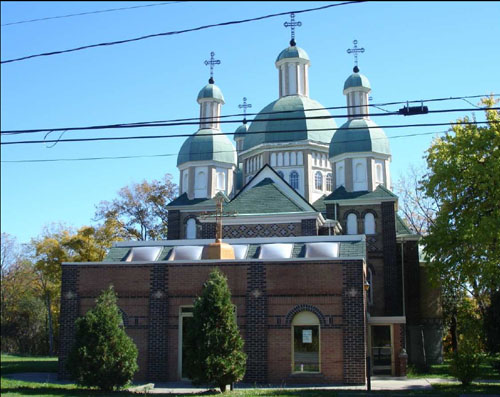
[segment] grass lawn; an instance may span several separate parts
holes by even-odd
[[[26,357],[11,355],[1,355],[1,372],[2,370],[1,391],[2,397],[36,396],[43,397],[60,397],[105,396],[109,395],[118,396],[137,396],[142,394],[123,391],[112,393],[105,393],[95,390],[86,389],[72,384],[64,384],[27,382],[8,379],[4,375],[23,372],[57,372],[57,358],[51,357]],[[500,394],[500,385],[482,384],[474,384],[468,388],[464,388],[456,384],[448,385],[443,384],[434,386],[434,390],[396,391],[392,392],[382,391],[368,394],[378,396],[458,396],[465,394],[475,394],[479,395],[492,394]],[[305,390],[275,389],[247,390],[241,389],[227,394],[237,397],[262,396],[283,396],[296,397],[300,396],[311,397],[343,397],[366,396],[368,393],[362,391]],[[218,395],[218,392],[210,393],[205,392],[197,394],[185,394],[190,396],[201,395]],[[167,394],[154,394],[154,396],[164,396]]]
[[[408,374],[408,378],[435,378],[454,379],[450,374],[450,360],[444,360],[444,364],[440,364],[432,365],[427,372],[422,372],[412,368],[409,369]],[[478,378],[482,380],[500,380],[500,376],[499,372],[492,367],[493,358],[487,357],[480,367],[481,369],[481,373]]]

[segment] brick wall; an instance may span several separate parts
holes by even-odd
[[[167,234],[168,240],[173,240],[180,239],[180,232],[181,228],[180,221],[180,211],[178,210],[169,210],[168,213],[168,230]]]
[[[303,236],[313,236],[318,235],[318,229],[316,219],[306,219],[301,221],[301,229],[302,227],[301,234]]]

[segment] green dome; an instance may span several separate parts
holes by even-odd
[[[206,129],[200,129],[193,135],[186,139],[179,152],[177,162],[177,166],[190,161],[216,161],[236,165],[237,157],[235,148],[227,136],[218,130]],[[220,135],[213,135],[215,134],[222,134]]]
[[[308,54],[302,48],[295,46],[290,46],[282,51],[278,56],[276,60],[276,62],[286,58],[301,58],[309,61],[310,60]]]
[[[390,148],[388,139],[384,132],[381,128],[376,128],[377,126],[373,121],[365,119],[351,119],[341,126],[334,134],[329,147],[329,157],[331,158],[345,153],[358,152],[372,152],[382,154],[390,155]]]
[[[329,144],[332,138],[336,125],[329,112],[318,102],[307,97],[301,96],[285,96],[271,103],[263,109],[255,118],[252,122],[245,137],[243,150],[247,150],[260,144],[266,143],[285,142],[294,142],[308,140],[322,143]],[[321,119],[303,119],[306,117],[325,117]],[[299,118],[291,120],[280,120],[284,118]],[[272,112],[287,112],[285,113],[270,113]],[[274,132],[276,131],[291,131],[289,132]],[[318,110],[306,110],[308,109],[320,109]]]
[[[363,75],[357,72],[351,74],[345,82],[344,87],[344,94],[347,89],[361,87],[372,90],[369,81],[366,76]]]
[[[245,123],[245,124],[240,125],[236,130],[234,136],[235,140],[237,138],[243,138],[248,131],[249,127],[249,125]]]
[[[198,95],[197,100],[199,103],[201,99],[214,99],[224,104],[225,103],[223,95],[219,87],[214,84],[209,83],[209,84],[202,88]]]

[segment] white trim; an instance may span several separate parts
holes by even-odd
[[[178,166],[179,171],[182,171],[187,168],[194,167],[212,166],[216,166],[221,168],[232,169],[232,170],[236,169],[236,163],[231,163],[223,162],[212,160],[207,160],[203,161],[190,161],[182,164]],[[234,152],[236,156],[236,149]]]
[[[401,324],[406,324],[406,317],[404,316],[369,316],[368,319],[368,324],[373,325],[382,325]]]
[[[339,155],[330,157],[330,161],[333,162],[339,162],[346,159],[350,158],[367,157],[371,157],[375,159],[384,160],[390,160],[392,157],[392,155],[382,154],[375,152],[346,152],[348,153],[343,153]]]
[[[359,260],[364,262],[365,264],[366,258],[357,256],[349,257],[344,257],[340,256],[335,258],[327,257],[305,258],[289,258],[267,259],[260,259],[256,258],[248,259],[212,259],[168,261],[142,262],[127,262],[121,261],[111,262],[62,262],[63,266],[135,266],[162,264],[168,265],[177,264],[195,264],[228,263],[241,263],[262,262],[266,263],[273,262],[313,262],[338,261]],[[227,242],[227,239],[222,241]]]
[[[322,150],[328,154],[329,150],[329,144],[324,144],[309,140],[305,140],[298,144],[295,142],[283,142],[267,143],[263,143],[241,152],[240,155],[241,159],[246,158],[253,156],[252,152],[255,151],[260,153],[264,152],[282,150],[299,150]]]
[[[332,200],[325,200],[324,202],[327,204],[337,204],[341,206],[364,205],[378,205],[382,202],[393,202],[397,201],[397,198],[392,198],[371,199],[367,200],[352,199]],[[352,201],[355,200],[355,202]]]

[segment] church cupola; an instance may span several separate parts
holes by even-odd
[[[210,60],[204,63],[211,66],[211,76],[208,85],[202,88],[197,97],[197,101],[200,105],[200,127],[198,131],[185,140],[179,152],[177,160],[177,166],[180,172],[180,186],[181,194],[186,193],[189,199],[198,198],[213,198],[217,192],[224,192],[227,196],[233,193],[234,172],[236,168],[237,158],[234,146],[228,137],[221,133],[219,120],[221,107],[224,102],[224,98],[220,89],[214,84],[213,73],[213,65],[220,64],[220,60],[214,60],[214,55],[212,51]]]
[[[296,46],[294,30],[296,26],[301,26],[301,22],[296,22],[293,13],[291,15],[291,22],[285,22],[283,26],[292,28],[292,38],[290,42],[290,46],[282,51],[277,58],[275,64],[279,72],[279,98],[292,95],[309,96],[308,69],[310,64],[309,55],[301,48]]]
[[[369,117],[369,110],[368,95],[371,90],[370,84],[366,76],[360,74],[357,64],[357,54],[364,52],[364,48],[357,48],[357,43],[355,39],[354,48],[347,51],[354,54],[356,64],[352,73],[345,82],[343,92],[346,96],[348,109],[348,121],[341,126],[333,135],[329,149],[329,158],[332,165],[335,182],[334,188],[344,187],[348,192],[363,191],[374,191],[379,184],[391,190],[390,168],[389,164],[391,157],[389,142],[383,130],[376,125]]]

